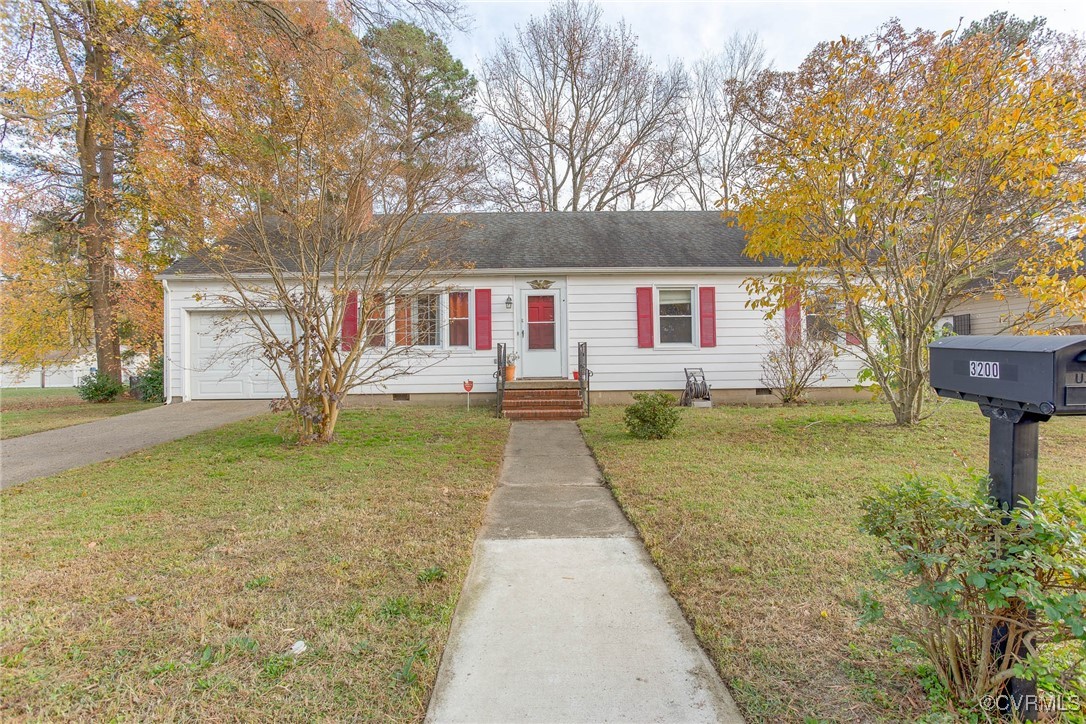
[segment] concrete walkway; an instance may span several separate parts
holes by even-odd
[[[574,422],[516,422],[512,427],[499,487],[493,495],[456,614],[427,715],[427,722],[743,722],[731,697],[699,645],[644,548],[601,479],[600,473]]]
[[[260,414],[269,410],[267,400],[248,401],[198,401],[172,404],[73,426],[18,437],[0,442],[0,489],[18,485],[34,478],[56,474],[74,468],[127,455],[139,450]]]

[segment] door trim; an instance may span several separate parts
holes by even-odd
[[[518,366],[518,372],[524,369],[522,365],[527,345],[527,312],[525,298],[526,294],[540,294],[553,293],[556,301],[555,320],[557,325],[556,346],[559,359],[557,375],[545,378],[539,377],[529,378],[518,375],[518,379],[566,379],[569,374],[569,349],[568,344],[569,334],[565,278],[549,278],[552,283],[547,288],[541,289],[529,283],[538,280],[539,274],[531,277],[516,278],[515,315],[514,319],[516,343],[515,348],[522,362]]]

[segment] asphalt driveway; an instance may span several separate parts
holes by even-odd
[[[248,401],[197,401],[167,405],[83,424],[18,437],[0,442],[0,488],[8,488],[35,478],[56,474],[77,467],[124,456],[145,448],[260,414],[269,411],[268,400],[252,400]]]

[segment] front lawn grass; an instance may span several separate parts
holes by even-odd
[[[343,412],[334,444],[306,449],[283,445],[270,415],[159,446],[125,459],[79,469],[6,492],[2,498],[2,626],[0,640],[0,719],[421,720],[487,499],[495,485],[508,425],[487,411],[407,409]],[[304,652],[290,653],[296,642],[304,642]]]
[[[37,432],[80,424],[153,407],[157,403],[149,403],[124,397],[109,403],[90,403],[82,400],[74,388],[0,388],[0,439],[7,439]]]
[[[624,434],[621,407],[597,407],[580,425],[622,507],[642,534],[651,554],[747,717],[753,721],[902,721],[918,719],[931,709],[921,681],[928,674],[917,657],[899,653],[886,624],[857,628],[859,593],[864,590],[886,594],[888,584],[875,583],[871,568],[883,559],[875,540],[859,532],[860,500],[881,484],[896,484],[909,472],[963,479],[968,468],[986,471],[988,422],[973,404],[945,404],[934,417],[913,430],[896,427],[886,406],[862,403],[788,408],[723,407],[710,410],[685,409],[676,437],[660,441],[637,441]],[[1086,481],[1086,419],[1062,417],[1041,426],[1040,490],[1061,488]]]

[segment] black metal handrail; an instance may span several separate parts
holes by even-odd
[[[590,415],[590,409],[591,405],[590,396],[590,381],[593,373],[588,367],[588,351],[587,342],[580,342],[578,345],[578,376],[580,384],[583,408],[586,416]]]
[[[496,381],[496,411],[499,418],[503,416],[503,407],[505,384],[505,371],[507,356],[507,351],[506,344],[502,343],[496,343],[496,357],[497,369],[494,374]]]

